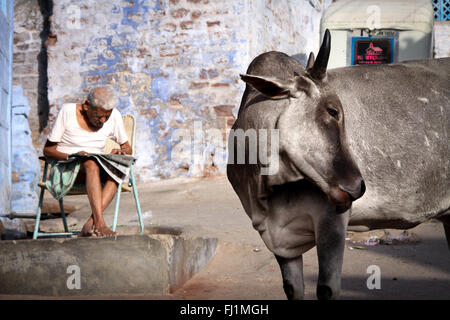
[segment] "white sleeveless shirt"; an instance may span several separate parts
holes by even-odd
[[[49,141],[58,143],[56,150],[63,153],[70,154],[76,153],[81,151],[85,151],[89,153],[104,153],[104,149],[108,137],[115,141],[120,145],[128,141],[121,114],[117,109],[113,109],[112,113],[108,120],[104,123],[102,128],[95,132],[90,132],[81,128],[78,122],[76,114],[76,103],[66,103],[61,108],[51,131],[48,137]]]

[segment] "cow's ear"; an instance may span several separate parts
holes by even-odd
[[[274,99],[281,99],[289,97],[298,97],[299,93],[296,84],[297,83],[296,78],[298,77],[288,80],[282,80],[277,78],[265,76],[258,76],[245,74],[241,74],[241,79],[248,84],[249,84],[261,93],[269,98]]]
[[[248,75],[246,74],[240,74],[242,80],[249,84],[264,95],[272,99],[281,99],[291,97],[295,98],[299,98],[303,94],[310,96],[316,91],[314,82],[307,77],[301,76],[296,76],[291,79],[287,80],[283,80],[276,78],[272,77]]]

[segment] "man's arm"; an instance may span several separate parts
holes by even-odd
[[[115,154],[130,155],[132,154],[132,149],[128,141],[120,145],[120,149],[113,149],[111,152],[111,154]]]
[[[48,138],[44,147],[43,152],[44,156],[55,160],[67,160],[69,155],[65,153],[60,152],[56,150],[57,146],[57,142],[51,142]]]
[[[69,154],[63,153],[56,150],[58,142],[53,142],[47,139],[46,143],[43,150],[43,153],[45,157],[60,161],[61,160],[68,160],[68,158]],[[84,154],[88,154],[88,153],[84,151],[80,151],[79,153]]]

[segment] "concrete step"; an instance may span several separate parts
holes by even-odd
[[[218,239],[212,238],[188,238],[181,235],[159,234],[145,235],[120,235],[115,237],[23,240],[0,241],[0,294],[55,296],[138,294],[169,294],[182,287],[185,282],[207,265],[216,252]]]

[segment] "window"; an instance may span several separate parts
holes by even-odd
[[[438,21],[446,21],[450,20],[450,0],[432,0],[433,7],[435,15],[435,20]]]

